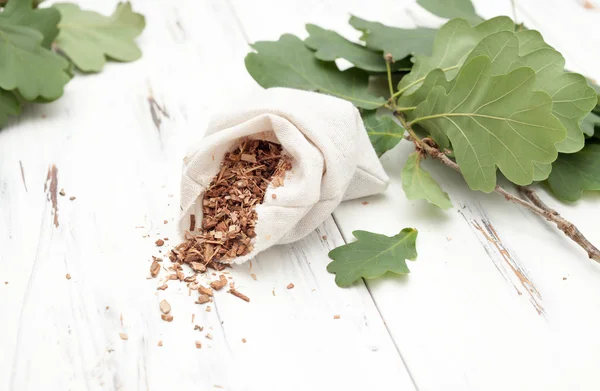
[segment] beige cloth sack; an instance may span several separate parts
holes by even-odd
[[[182,215],[179,226],[183,233],[189,226],[189,216],[192,212],[197,216],[196,221],[201,222],[201,201],[205,190],[218,172],[225,153],[233,149],[240,138],[247,137],[279,142],[283,146],[284,152],[292,157],[292,169],[287,172],[283,186],[277,188],[269,187],[263,203],[256,207],[258,219],[256,225],[253,251],[246,255],[234,259],[235,264],[245,262],[260,252],[274,245],[294,242],[306,236],[322,223],[342,201],[380,193],[386,189],[389,181],[370,142],[359,113],[352,104],[344,100],[322,94],[283,88],[267,89],[245,100],[237,100],[234,108],[213,118],[204,137],[191,147],[185,159],[181,185],[181,203]],[[271,195],[275,190],[277,196],[274,200]]]

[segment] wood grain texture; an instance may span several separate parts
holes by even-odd
[[[344,243],[331,217],[317,231],[301,242],[268,250],[253,261],[254,282],[246,264],[233,271],[238,289],[251,298],[250,304],[224,292],[217,294],[210,313],[196,304],[184,285],[171,284],[166,291],[156,291],[157,280],[147,278],[152,255],[162,255],[154,243],[157,238],[170,237],[167,243],[176,244],[176,221],[179,214],[178,189],[182,157],[189,140],[201,136],[212,112],[235,99],[242,90],[258,89],[244,71],[243,59],[249,47],[227,2],[182,0],[176,2],[136,1],[133,6],[147,17],[147,28],[139,41],[145,55],[142,60],[129,64],[109,63],[100,75],[78,75],[68,86],[65,96],[52,104],[28,107],[26,113],[0,132],[0,310],[3,315],[0,336],[0,390],[163,390],[176,386],[178,390],[285,390],[385,388],[391,383],[409,391],[416,389],[364,283],[342,291],[326,271],[327,251]],[[109,13],[117,1],[79,1],[82,7]],[[171,303],[174,320],[170,323],[161,320],[158,302],[164,299]],[[195,323],[205,328],[202,332],[194,330]],[[285,289],[293,281],[294,290]]]
[[[404,141],[381,159],[393,182],[385,195],[367,198],[367,206],[359,200],[344,203],[333,214],[346,240],[351,240],[353,230],[364,229],[388,235],[397,234],[403,227],[414,227],[420,230],[418,242],[419,259],[411,265],[411,276],[368,281],[367,285],[417,385],[419,390],[533,390],[596,389],[600,383],[592,374],[600,361],[600,338],[593,330],[600,326],[600,311],[592,304],[600,299],[598,266],[587,260],[585,254],[552,226],[498,197],[469,191],[459,175],[433,161],[426,161],[424,165],[450,195],[455,208],[444,212],[422,201],[408,201],[401,190],[400,173],[412,146]],[[387,1],[363,2],[303,1],[282,3],[270,0],[249,3],[234,0],[235,7],[250,40],[273,40],[284,31],[306,36],[302,23],[314,23],[340,32],[351,39],[359,36],[346,23],[349,14],[398,26],[439,26],[443,21],[410,2]],[[547,40],[564,53],[569,68],[596,77],[600,56],[589,48],[596,28],[599,14],[593,14],[574,1],[531,2],[518,0],[517,16],[529,27],[539,29]],[[591,215],[600,205],[597,195],[589,194],[576,206],[560,205],[542,190],[542,196],[554,207],[558,208],[595,242],[600,244],[600,231]],[[477,12],[486,17],[512,13],[510,3],[476,1]],[[276,10],[280,16],[272,23],[261,23],[256,20],[268,10]],[[292,9],[290,13],[281,12],[283,8]]]
[[[445,213],[424,202],[405,200],[399,176],[411,146],[405,141],[381,159],[393,182],[385,195],[344,203],[317,231],[298,243],[271,249],[233,272],[238,289],[252,299],[249,304],[222,291],[209,312],[194,304],[186,288],[173,284],[165,291],[156,291],[157,280],[146,280],[152,255],[161,255],[153,243],[159,237],[175,238],[181,158],[190,139],[201,137],[211,113],[259,89],[242,64],[250,42],[275,39],[287,31],[305,37],[304,24],[315,23],[355,39],[360,35],[346,23],[350,14],[399,26],[439,26],[443,21],[409,1],[259,0],[160,1],[134,0],[133,6],[147,17],[147,29],[138,40],[145,57],[132,64],[109,63],[100,75],[78,75],[67,87],[64,97],[52,104],[31,106],[0,133],[0,390],[215,390],[431,390],[593,390],[600,387],[596,374],[600,361],[600,269],[554,228],[496,196],[470,192],[457,174],[429,160],[423,164],[450,195],[455,207]],[[339,290],[325,269],[328,251],[351,237],[351,230],[363,229],[391,235],[408,226],[419,228],[419,260],[410,263],[411,276],[385,278]],[[573,0],[520,0],[517,14],[530,28],[536,28],[565,55],[569,68],[600,80],[597,27],[600,14]],[[577,224],[592,241],[600,244],[600,230],[591,212],[600,206],[598,195],[587,194],[577,206],[559,204],[542,191],[543,199]],[[475,1],[477,10],[485,17],[511,13],[510,2]],[[109,14],[117,1],[79,0],[80,6]],[[165,298],[172,305],[173,323],[161,321],[158,303]],[[191,314],[204,331],[194,331]],[[65,188],[66,196],[52,193]]]

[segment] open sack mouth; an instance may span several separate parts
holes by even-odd
[[[205,192],[202,201],[202,218],[198,223],[195,215],[191,215],[189,231],[185,232],[184,241],[173,250],[172,256],[180,262],[189,264],[194,270],[203,271],[209,266],[219,268],[216,263],[228,263],[235,258],[246,255],[252,251],[256,233],[255,229],[258,218],[256,206],[264,202],[269,185],[275,188],[283,185],[285,174],[292,167],[291,158],[283,153],[281,144],[264,140],[246,138],[238,139],[230,151],[225,154],[219,172],[214,177]],[[270,198],[277,199],[276,193],[272,192]]]

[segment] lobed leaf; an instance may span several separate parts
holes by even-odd
[[[336,274],[335,281],[338,286],[343,287],[349,286],[360,278],[377,278],[388,272],[399,274],[406,274],[410,272],[406,264],[406,260],[415,260],[417,256],[416,246],[417,230],[412,228],[405,228],[398,234],[392,237],[365,231],[354,231],[353,234],[358,241],[341,246],[329,252],[329,257],[334,260],[327,267],[328,272]]]
[[[64,58],[41,46],[44,37],[40,32],[32,28],[13,24],[9,18],[0,18],[0,62],[0,88],[11,91],[16,89],[23,98],[29,100],[34,100],[40,97],[46,100],[54,100],[62,95],[64,85],[71,79],[66,71],[69,64]]]
[[[351,16],[349,23],[356,29],[363,32],[361,40],[365,41],[368,48],[386,53],[390,53],[396,60],[405,58],[413,54],[429,54],[436,34],[436,30],[427,28],[404,29],[400,28],[390,27],[377,22],[373,22],[362,19],[355,16]]]
[[[141,34],[145,26],[145,19],[143,15],[133,12],[131,3],[118,3],[116,10],[111,16],[107,17],[95,12],[81,10],[77,4],[61,3],[53,5],[60,13],[61,17],[59,26],[60,32],[56,40],[56,44],[79,69],[86,72],[98,72],[102,70],[107,58],[125,62],[135,61],[141,57],[141,51],[133,40]]]
[[[52,8],[33,9],[33,3],[28,0],[9,0],[0,15],[0,19],[4,19],[14,25],[28,27],[38,31],[43,35],[42,46],[49,49],[52,43],[58,34],[59,31],[57,26],[60,19],[60,13],[56,10]]]
[[[366,109],[375,109],[382,106],[386,103],[385,98],[373,96],[368,89],[368,75],[365,71],[355,68],[341,72],[334,63],[321,61],[315,58],[314,53],[296,36],[285,34],[278,41],[266,42],[268,41],[257,42],[252,46],[257,52],[247,54],[245,61],[246,68],[252,77],[264,88],[279,87],[286,87],[319,92],[338,97],[352,102],[355,106]]]
[[[303,42],[310,48],[315,50],[314,54],[317,59],[324,61],[333,61],[337,59],[342,58],[352,63],[355,67],[371,72],[386,72],[386,64],[382,51],[374,51],[346,39],[334,31],[324,29],[318,26],[311,24],[305,25],[310,36]],[[404,61],[399,61],[394,63],[391,67],[393,71],[404,70],[410,70],[412,63]]]
[[[376,152],[379,157],[389,150],[395,147],[402,139],[404,135],[404,130],[392,117],[386,116],[377,117],[375,111],[370,111],[362,115],[364,125],[370,140]]]
[[[467,57],[467,61],[483,53],[493,59],[491,71],[493,75],[504,74],[520,67],[531,67],[536,73],[534,89],[546,92],[551,96],[553,101],[552,114],[561,121],[567,131],[567,138],[557,145],[558,152],[571,153],[579,151],[584,146],[584,136],[580,123],[596,105],[597,99],[595,91],[589,87],[585,78],[581,75],[564,71],[565,61],[561,54],[545,43],[539,33],[533,30],[528,30],[517,33],[506,31],[489,35],[480,42]]]
[[[478,23],[483,21],[484,19],[476,13],[472,3],[470,0],[417,0],[417,3],[422,7],[434,14],[447,19],[462,18],[467,20],[472,23]]]
[[[584,134],[588,137],[593,137],[596,132],[595,130],[597,126],[600,127],[600,115],[593,112],[591,112],[584,118],[580,125]]]
[[[580,151],[574,154],[561,154],[552,166],[552,171],[548,179],[548,184],[550,188],[557,197],[564,201],[574,202],[581,198],[583,191],[596,190],[600,190],[600,144],[596,143],[592,143],[587,145]]]
[[[487,192],[493,191],[496,184],[496,166],[511,181],[520,185],[530,184],[534,178],[534,162],[551,163],[556,159],[558,153],[555,144],[565,139],[566,132],[561,123],[551,114],[553,100],[547,93],[534,90],[535,74],[531,68],[518,68],[505,75],[491,76],[491,60],[486,56],[478,56],[462,67],[450,91],[446,92],[443,86],[435,86],[415,111],[415,118],[410,123],[418,123],[429,132],[438,129],[448,137],[453,147],[457,162],[467,182],[472,189]]]
[[[489,20],[472,27],[465,19],[453,19],[441,27],[435,38],[431,56],[417,55],[413,58],[414,64],[412,71],[401,80],[398,86],[398,90],[403,91],[407,94],[411,94],[419,88],[429,73],[435,69],[440,69],[445,73],[448,80],[453,79],[469,54],[484,37],[500,31],[514,31],[514,24],[510,18],[501,16]]]
[[[408,159],[402,171],[402,186],[406,195],[409,200],[415,200],[422,199],[443,209],[447,209],[452,207],[448,194],[442,190],[438,184],[427,171],[423,170],[420,166],[420,162],[421,156],[419,152],[413,152],[408,157]]]
[[[0,128],[4,126],[7,121],[9,116],[14,116],[19,114],[21,109],[20,103],[16,97],[12,92],[0,89]]]

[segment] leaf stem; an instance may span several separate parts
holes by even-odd
[[[394,61],[392,55],[388,53],[383,57],[385,57],[387,76],[390,95],[390,101],[392,107],[395,107],[396,104],[394,99],[391,98],[394,94],[394,91],[392,78],[391,65]]]
[[[564,218],[557,212],[546,205],[539,197],[533,188],[525,186],[516,186],[531,202],[526,201],[519,197],[512,194],[497,184],[493,190],[504,197],[505,199],[528,209],[532,212],[555,224],[563,233],[586,251],[590,259],[600,263],[600,252],[579,230],[574,224]],[[414,136],[414,132],[411,127],[411,123],[407,122],[401,113],[395,113],[396,116],[407,131],[418,149],[424,151],[427,155],[440,161],[447,166],[461,173],[460,167],[438,148],[434,141],[428,138],[422,140]]]

